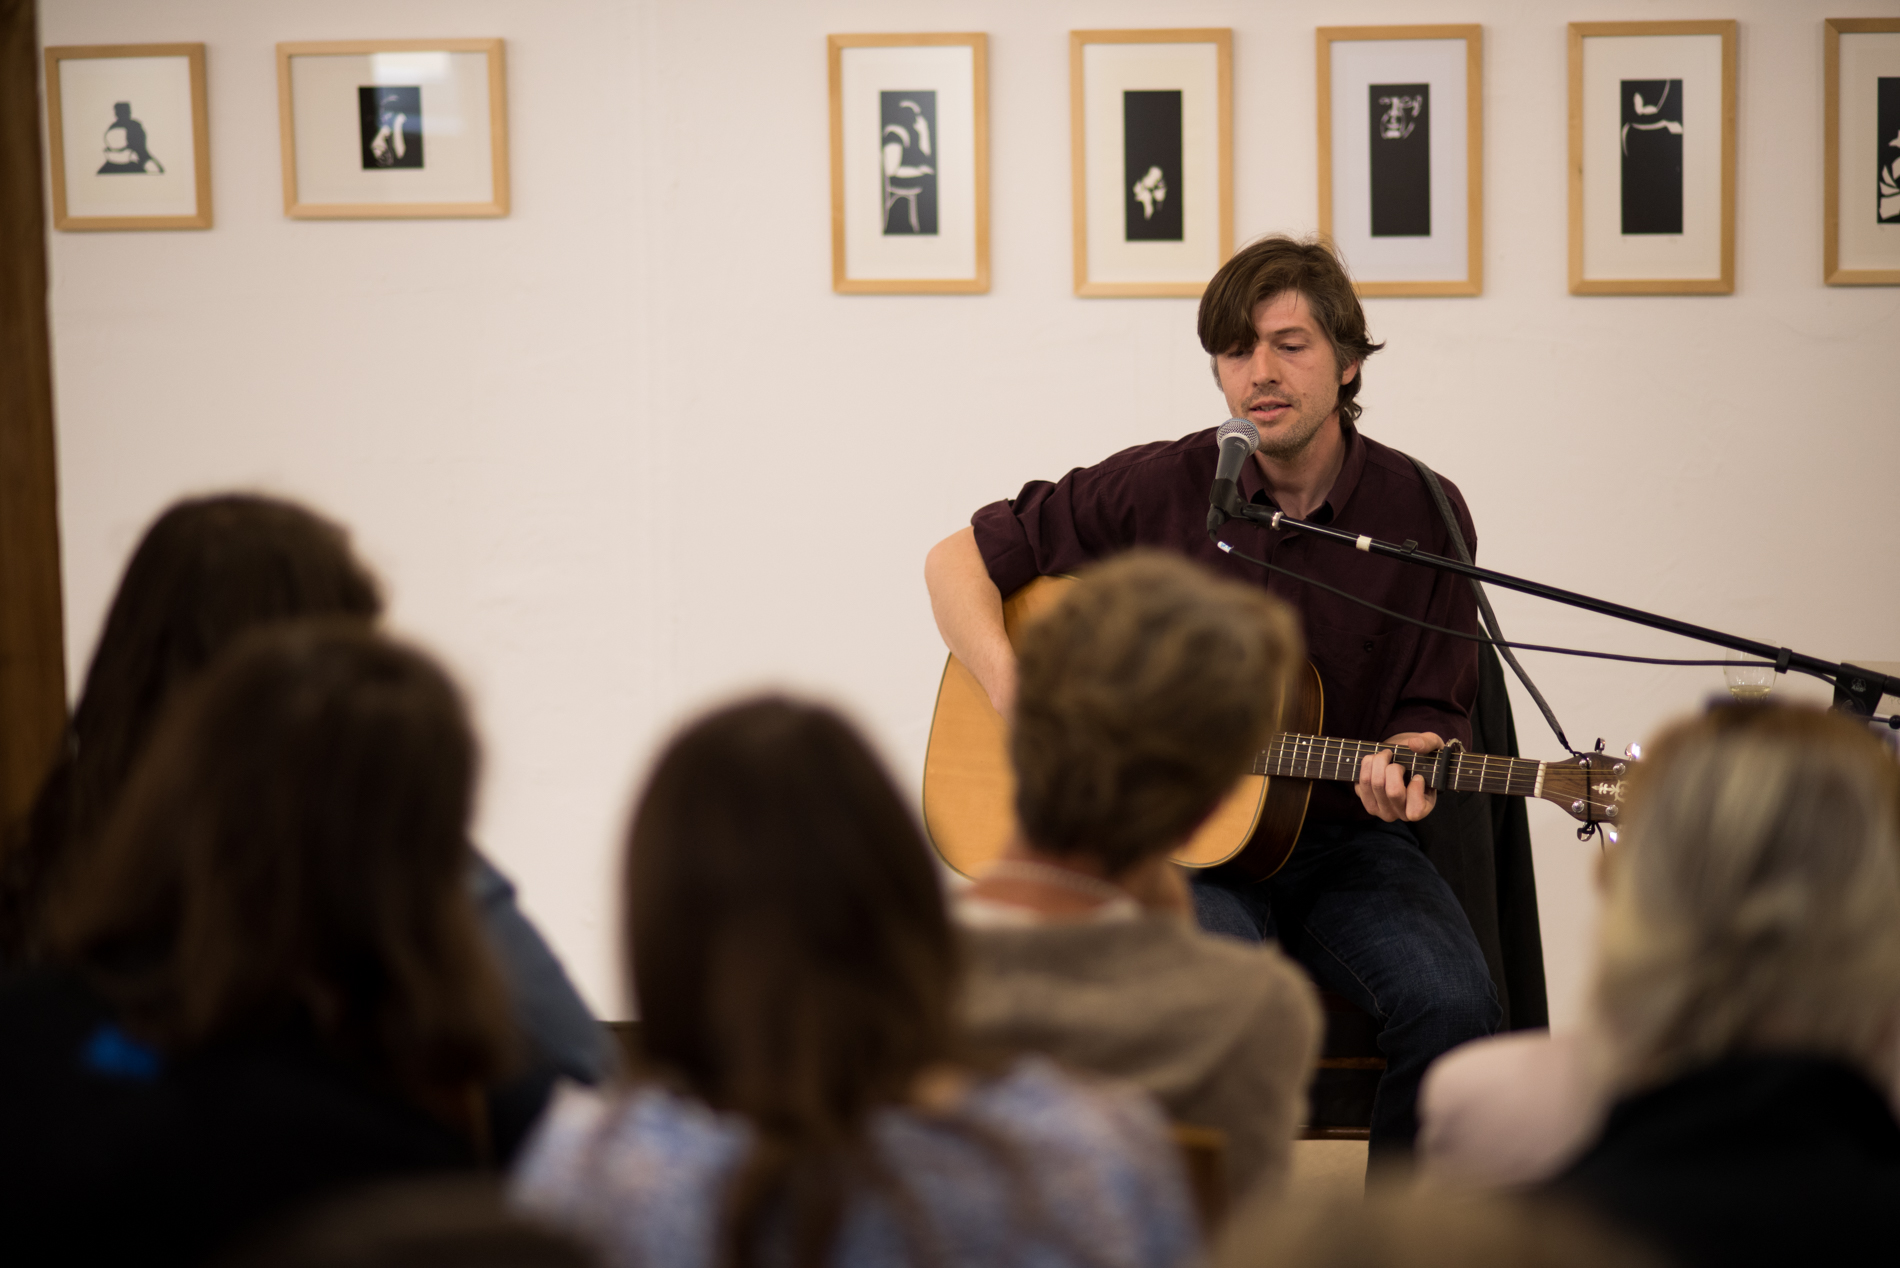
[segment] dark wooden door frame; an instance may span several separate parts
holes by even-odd
[[[66,700],[46,264],[38,42],[34,0],[0,0],[0,825],[11,823],[28,806],[57,748],[65,724]]]

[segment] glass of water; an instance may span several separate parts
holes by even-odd
[[[1761,657],[1731,650],[1725,656],[1724,676],[1729,692],[1737,701],[1745,703],[1759,703],[1766,700],[1773,688],[1775,672],[1773,664],[1762,662]]]

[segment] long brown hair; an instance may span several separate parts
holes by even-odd
[[[430,658],[348,621],[283,625],[250,634],[194,685],[163,718],[88,866],[51,909],[53,951],[86,972],[135,1032],[169,1050],[184,1051],[225,1036],[307,1023],[340,1055],[432,1108],[465,1108],[468,1089],[503,1072],[512,1035],[504,990],[465,889],[467,837],[477,754],[458,691]]]
[[[735,705],[703,718],[676,738],[656,766],[632,822],[626,871],[627,951],[641,1009],[644,1056],[654,1069],[719,1109],[744,1115],[756,1133],[752,1152],[729,1190],[722,1235],[721,1261],[742,1267],[756,1262],[762,1230],[783,1215],[797,1268],[825,1263],[852,1191],[861,1182],[890,1187],[866,1140],[872,1111],[908,1099],[920,1074],[952,1053],[957,954],[937,880],[919,829],[879,762],[851,726],[826,708],[768,697]]]
[[[108,818],[165,705],[236,638],[258,625],[305,616],[332,614],[373,620],[383,609],[376,582],[354,556],[344,530],[307,509],[279,499],[253,495],[223,495],[176,502],[149,527],[130,559],[111,604],[60,754],[23,823],[12,825],[0,863],[0,963],[35,958],[42,950],[44,911],[60,874],[79,859]]]

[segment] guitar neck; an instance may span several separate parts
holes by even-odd
[[[1357,782],[1362,758],[1382,750],[1407,771],[1426,776],[1432,788],[1533,797],[1544,796],[1546,764],[1539,761],[1456,751],[1444,757],[1442,774],[1440,753],[1422,753],[1371,742],[1323,736],[1281,733],[1257,755],[1251,771],[1254,775],[1348,782]]]

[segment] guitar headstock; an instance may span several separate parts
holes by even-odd
[[[1627,777],[1636,759],[1599,753],[1574,755],[1562,761],[1546,763],[1539,796],[1558,805],[1580,822],[1616,825],[1621,819]]]

